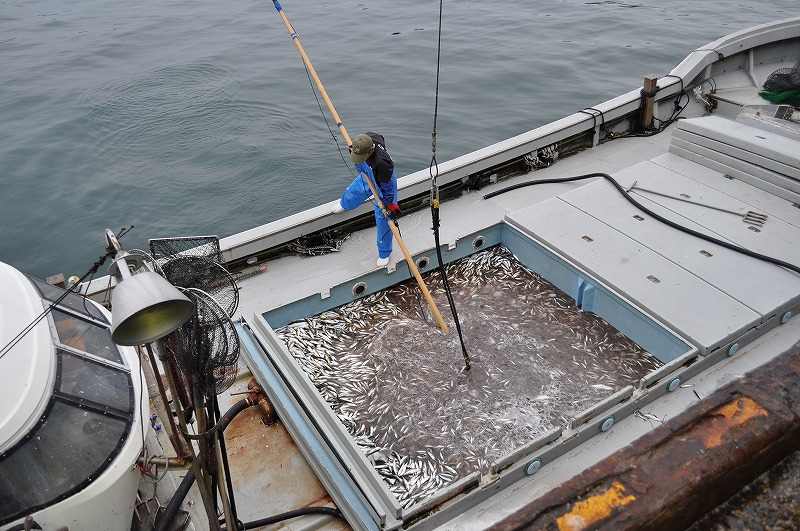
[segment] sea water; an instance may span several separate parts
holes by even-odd
[[[206,2],[202,1],[45,0],[1,3],[0,26],[0,260],[42,279],[56,273],[82,276],[105,250],[104,229],[135,228],[120,240],[125,249],[146,249],[149,238],[204,235],[227,236],[335,199],[353,176],[339,149],[344,142],[275,6],[267,1]],[[645,74],[665,75],[693,50],[727,34],[758,24],[798,15],[796,0],[750,1],[587,1],[583,0],[482,2],[462,0],[444,2],[441,29],[436,160],[440,162],[498,142],[641,86]],[[430,167],[436,91],[439,1],[283,1],[282,7],[351,137],[369,129],[385,135],[400,176]]]

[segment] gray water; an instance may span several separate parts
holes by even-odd
[[[104,229],[136,228],[121,240],[123,247],[146,249],[149,238],[214,234],[224,237],[336,198],[352,177],[336,146],[344,143],[323,102],[321,111],[299,54],[271,1],[94,0],[19,2],[0,1],[0,261],[41,278],[57,273],[82,276],[104,251]],[[482,2],[464,0],[444,2],[436,160],[441,162],[526,131],[638,87],[646,74],[665,75],[694,49],[742,28],[799,14],[796,0],[730,2],[726,0],[583,1],[579,0]],[[383,133],[401,176],[430,166],[434,102],[439,1],[285,1],[282,6],[351,137],[367,129]]]

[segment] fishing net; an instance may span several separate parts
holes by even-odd
[[[213,297],[199,289],[191,288],[183,292],[194,302],[196,310],[192,318],[176,330],[166,344],[168,352],[185,379],[200,387],[204,396],[210,396],[212,391],[217,394],[224,392],[233,382],[238,371],[238,360],[240,349],[238,338],[232,323],[227,315]]]
[[[222,264],[219,240],[217,236],[203,236],[156,239],[150,239],[150,250],[163,275],[170,283],[179,288],[196,305],[193,317],[165,339],[170,362],[177,370],[179,380],[185,385],[191,384],[200,387],[204,396],[210,396],[212,391],[218,394],[230,387],[238,372],[239,341],[230,318],[235,312],[239,303],[238,288],[232,276]],[[188,396],[186,404],[190,403]]]
[[[177,255],[163,263],[161,267],[165,277],[175,286],[181,288],[197,288],[212,296],[217,303],[222,307],[229,316],[233,315],[238,307],[239,297],[238,289],[232,276],[223,266],[213,261],[200,257],[187,255],[183,256]]]
[[[764,84],[764,90],[758,93],[764,98],[774,104],[787,104],[796,107],[800,107],[800,60],[791,68],[782,68],[775,71],[769,75]]]
[[[313,234],[302,236],[287,244],[287,248],[293,252],[301,255],[312,256],[320,256],[334,252],[338,252],[342,244],[350,237],[350,233],[343,233],[335,229],[326,229]]]
[[[219,238],[215,236],[202,236],[198,237],[184,237],[153,239],[149,241],[152,255],[164,276],[174,285],[180,288],[197,288],[211,295],[230,316],[234,314],[239,302],[238,289],[232,276],[222,264],[222,256],[220,251]]]
[[[186,256],[186,255],[203,257],[218,263],[222,262],[219,240],[218,236],[197,236],[195,237],[181,237],[150,239],[149,243],[152,256],[160,262],[168,258],[178,255]]]

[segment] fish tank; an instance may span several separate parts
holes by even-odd
[[[697,355],[696,350],[625,299],[514,228],[501,224],[464,239],[472,244],[450,253],[445,267],[449,296],[432,251],[413,257],[450,331],[444,334],[404,261],[392,275],[376,271],[334,287],[327,297],[308,298],[239,324],[252,368],[271,371],[275,382],[264,387],[280,386],[297,399],[301,415],[330,450],[331,461],[348,471],[330,490],[353,477],[354,490],[364,493],[362,513],[377,513],[377,522],[383,526],[394,519],[406,526],[451,499],[464,498],[489,478],[507,477],[506,482],[533,474],[544,464],[612,426],[614,421],[635,411],[634,401],[666,393],[664,377],[679,367],[690,365]],[[355,497],[352,493],[336,503],[344,506]],[[317,449],[309,453],[311,461],[321,452]]]

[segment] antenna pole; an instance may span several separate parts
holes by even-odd
[[[278,0],[272,0],[275,6],[296,45],[305,64],[330,110],[332,115],[348,146],[351,146],[352,142],[345,128],[312,65],[300,42],[299,38],[284,13]],[[406,260],[408,265],[431,309],[442,331],[448,333],[448,328],[442,317],[403,240],[395,223],[388,223],[390,228]],[[389,216],[378,195],[374,184],[370,178],[365,178],[367,183],[378,207],[385,218]]]

